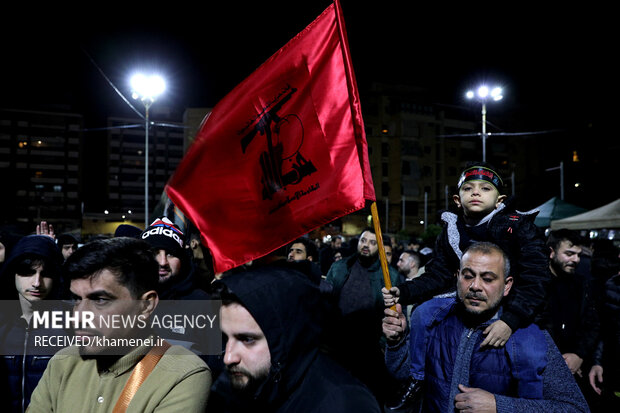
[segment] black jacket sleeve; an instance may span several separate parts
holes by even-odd
[[[511,232],[511,234],[504,234],[504,236],[512,236],[518,245],[514,249],[518,249],[517,254],[509,253],[512,259],[511,270],[513,277],[513,285],[510,293],[504,305],[504,310],[500,318],[514,331],[531,323],[537,314],[543,310],[552,277],[549,267],[549,257],[542,232],[533,222],[533,217],[521,215],[514,225],[502,227],[502,231]]]

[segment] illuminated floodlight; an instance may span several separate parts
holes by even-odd
[[[465,95],[467,99],[473,99],[475,98],[480,101],[485,101],[491,99],[495,101],[500,101],[503,97],[503,91],[501,87],[494,87],[493,89],[489,89],[489,87],[485,85],[481,85],[475,92],[472,90],[468,90]]]
[[[502,88],[500,87],[496,87],[492,89],[490,94],[492,99],[496,101],[498,101],[502,99],[503,97],[502,92]]]
[[[143,74],[136,74],[131,78],[130,82],[132,90],[132,95],[134,99],[138,99],[153,101],[165,91],[165,82],[161,76],[157,75],[153,75],[147,76]]]

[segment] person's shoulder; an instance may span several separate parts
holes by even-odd
[[[158,364],[158,367],[167,371],[173,371],[179,373],[188,373],[205,370],[209,370],[209,368],[203,359],[191,351],[184,347],[179,345],[171,345],[161,358]]]
[[[314,388],[315,392],[311,393],[314,403],[324,406],[330,406],[335,411],[378,412],[380,411],[372,394],[363,383],[355,377],[347,370],[329,356],[325,354],[320,353],[310,370],[306,380],[306,385]],[[317,398],[318,393],[321,397]]]
[[[77,346],[68,346],[57,351],[51,358],[48,364],[48,368],[60,371],[74,371],[78,366],[86,361],[81,357],[79,347]]]
[[[65,360],[63,359],[71,358],[76,356],[80,356],[80,351],[78,346],[69,346],[61,349],[57,352],[54,355],[51,360]]]

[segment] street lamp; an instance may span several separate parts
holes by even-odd
[[[140,99],[144,105],[145,109],[145,197],[145,229],[149,224],[149,192],[148,188],[149,154],[149,108],[154,102],[157,96],[164,92],[165,88],[165,82],[160,76],[156,75],[146,76],[142,74],[136,74],[131,79],[132,97],[135,99]]]
[[[469,99],[476,99],[481,103],[482,107],[482,133],[483,161],[486,161],[486,140],[487,136],[486,129],[486,103],[490,100],[494,101],[498,101],[503,98],[502,91],[502,87],[495,87],[492,89],[485,85],[483,85],[478,88],[476,92],[471,90],[466,92],[466,97]]]

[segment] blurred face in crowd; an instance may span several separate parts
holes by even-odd
[[[492,251],[489,253],[484,253],[477,251],[472,251],[464,254],[461,260],[460,268],[457,277],[457,293],[460,300],[465,306],[468,313],[475,314],[496,311],[500,304],[503,297],[507,295],[511,289],[513,278],[504,274],[504,256],[498,251]]]
[[[363,257],[373,257],[377,256],[378,252],[378,246],[375,233],[366,231],[361,234],[357,247],[358,253]]]
[[[464,183],[459,190],[459,195],[454,195],[453,199],[458,208],[463,207],[464,216],[475,219],[480,219],[487,215],[495,209],[505,199],[505,195],[500,195],[498,190],[490,183],[486,181],[471,180]]]
[[[335,237],[332,241],[332,248],[334,249],[338,249],[342,247],[342,239],[339,237]]]
[[[155,258],[159,265],[159,282],[163,283],[175,277],[180,273],[181,269],[181,259],[163,249],[158,249],[160,250],[155,250],[154,254]]]
[[[289,249],[287,258],[289,262],[294,261],[299,261],[308,259],[308,260],[312,261],[312,257],[307,257],[307,253],[306,248],[303,243],[293,243]]]
[[[61,249],[62,254],[65,260],[69,258],[70,255],[74,253],[77,249],[77,245],[75,244],[63,244],[62,248]]]
[[[387,262],[390,263],[392,259],[393,255],[392,249],[391,245],[384,245],[385,255],[386,253]]]
[[[550,264],[552,272],[556,275],[561,275],[562,273],[573,274],[575,271],[580,261],[580,255],[582,251],[582,247],[578,245],[574,245],[570,241],[562,240],[559,245],[556,252],[552,247],[550,255]]]
[[[41,261],[34,261],[32,265],[18,265],[16,269],[15,280],[15,285],[18,292],[20,301],[26,301],[32,303],[46,298],[50,292],[53,285],[53,280],[50,275],[45,272],[44,263]]]
[[[271,365],[270,351],[267,340],[261,329],[247,309],[238,303],[234,302],[221,307],[221,328],[226,338],[224,361],[233,388],[237,390],[252,390],[268,376]]]
[[[397,268],[400,273],[404,275],[408,278],[413,278],[417,273],[419,269],[417,266],[416,262],[412,256],[408,252],[403,252],[399,258],[397,264]]]
[[[0,241],[0,263],[4,262],[5,258],[6,250],[5,246]]]

